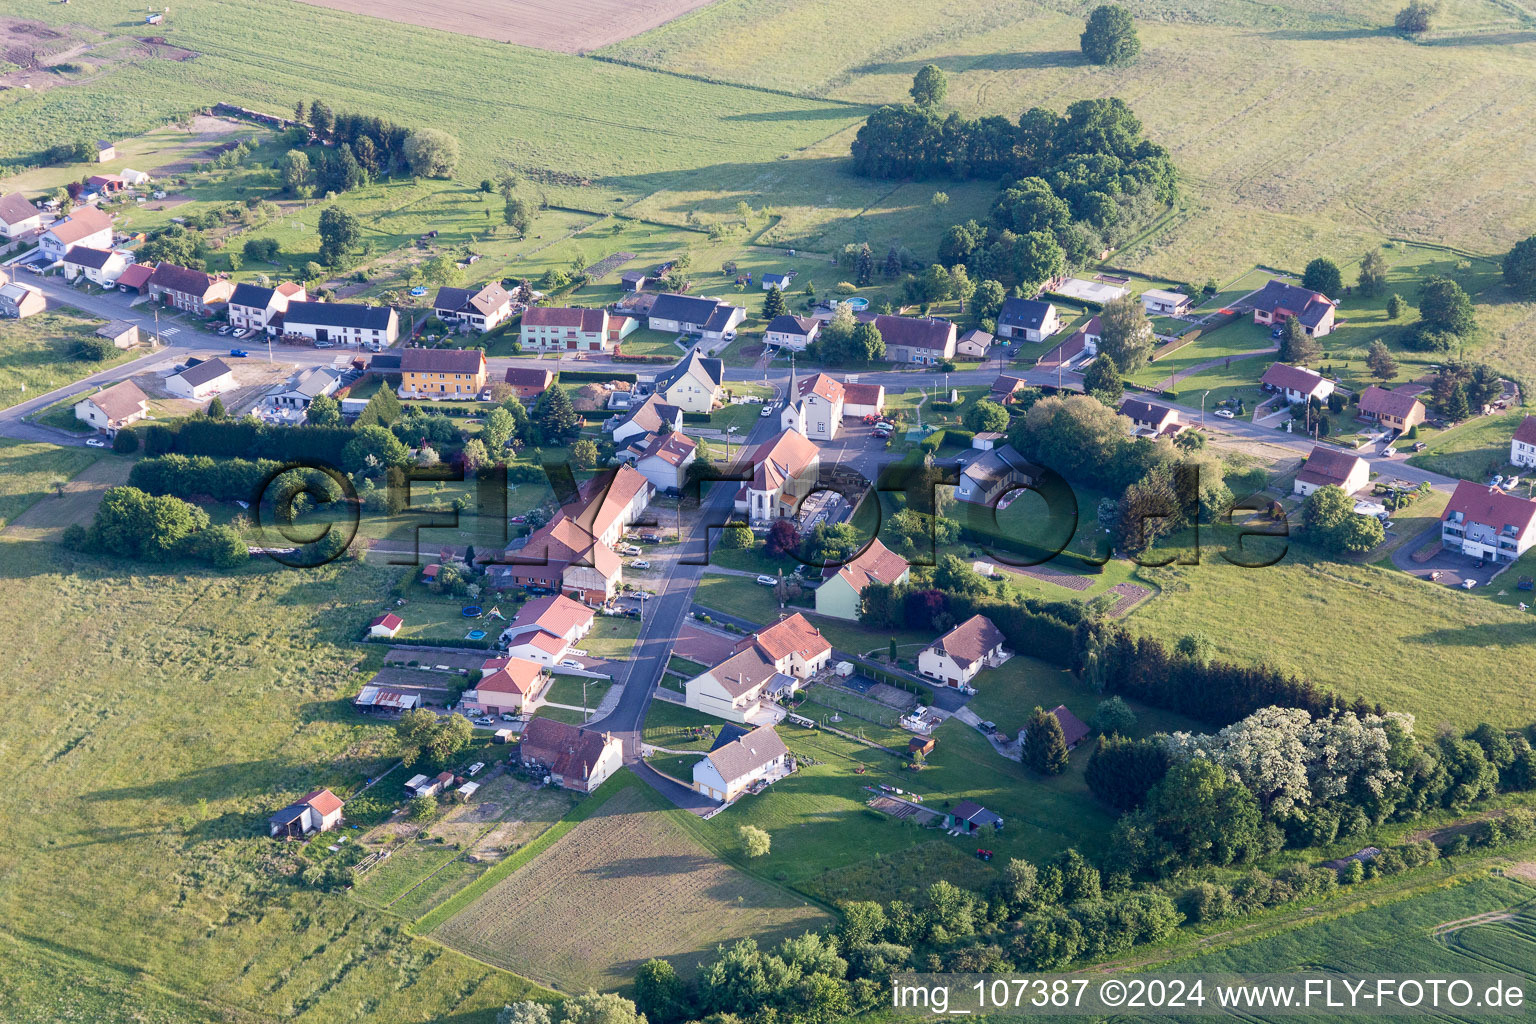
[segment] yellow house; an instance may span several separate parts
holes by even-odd
[[[400,398],[475,400],[486,386],[486,363],[483,351],[478,349],[413,349],[405,349],[401,355],[402,382],[399,391]]]
[[[718,400],[723,377],[723,362],[717,358],[703,358],[694,350],[669,370],[657,376],[653,390],[665,403],[693,413],[709,413]]]

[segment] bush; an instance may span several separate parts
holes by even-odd
[[[129,428],[118,431],[113,440],[113,450],[120,454],[132,454],[138,451],[140,444],[137,433]]]
[[[111,341],[103,338],[90,337],[76,339],[71,346],[71,357],[78,361],[101,362],[109,358],[117,349]]]

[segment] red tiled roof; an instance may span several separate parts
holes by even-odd
[[[843,383],[845,403],[856,405],[864,405],[875,406],[882,405],[884,400],[884,385],[860,383]]]
[[[675,432],[668,434],[660,434],[654,435],[648,446],[641,454],[640,458],[657,457],[673,467],[680,466],[697,447],[696,442],[685,435]]]
[[[66,246],[101,231],[112,227],[112,221],[110,217],[94,207],[84,206],[74,210],[69,217],[55,223],[47,230]]]
[[[838,568],[836,574],[852,585],[856,593],[860,593],[871,583],[893,584],[909,567],[907,560],[889,549],[876,538],[867,548],[854,559]]]
[[[613,738],[608,734],[542,717],[534,717],[522,734],[519,753],[523,761],[536,761],[548,766],[551,772],[568,779],[586,779],[602,757],[606,746]]]
[[[955,326],[952,322],[937,318],[915,318],[890,315],[879,315],[873,320],[887,346],[901,346],[941,351],[946,349],[955,331]]]
[[[831,649],[831,645],[811,623],[799,612],[756,634],[750,641],[775,661],[796,653],[805,659],[811,659]]]
[[[1307,394],[1311,393],[1324,379],[1321,375],[1303,367],[1297,367],[1282,363],[1273,363],[1260,380],[1263,384],[1285,390],[1292,390]]]
[[[1056,717],[1064,735],[1066,745],[1070,747],[1078,743],[1088,735],[1090,731],[1089,727],[1076,716],[1064,705],[1059,705],[1051,710],[1051,714]]]
[[[537,627],[559,636],[565,636],[574,629],[590,624],[594,617],[593,611],[581,603],[563,595],[550,595],[531,600],[524,604],[512,620],[511,627]]]
[[[1481,524],[1498,530],[1514,526],[1517,535],[1524,535],[1536,520],[1536,502],[1521,498],[1496,488],[1461,480],[1441,517],[1442,521],[1460,512],[1465,521]]]
[[[479,692],[508,693],[526,695],[534,691],[543,669],[538,663],[523,658],[511,658],[507,659],[492,659],[504,663],[484,676],[475,687]]]
[[[140,289],[145,285],[153,274],[155,264],[133,264],[126,268],[116,281],[119,286]]]
[[[532,307],[523,312],[523,325],[532,326],[563,327],[574,328],[586,333],[598,333],[605,328],[606,310],[580,307]]]
[[[755,470],[751,488],[760,491],[779,490],[785,482],[801,473],[819,456],[819,448],[803,435],[793,430],[786,430],[764,443],[751,455]]]
[[[1003,635],[987,617],[977,614],[952,629],[933,644],[932,648],[948,655],[964,666],[979,660],[1004,641]]]
[[[1526,415],[1513,434],[1513,440],[1520,441],[1527,444],[1536,445],[1536,416]]]
[[[485,367],[484,351],[480,349],[436,349],[408,348],[401,353],[401,372],[459,373],[474,375],[484,372]]]
[[[396,629],[403,625],[403,619],[392,613],[386,613],[377,617],[369,623],[370,628],[382,625],[391,630]]]
[[[342,809],[344,803],[326,787],[306,794],[299,802],[308,805],[323,817]]]
[[[629,465],[622,465],[613,471],[602,473],[585,482],[580,489],[582,508],[570,515],[579,525],[588,530],[593,537],[601,537],[607,532],[641,492],[653,487],[646,477]]]
[[[145,411],[148,399],[144,392],[130,380],[124,380],[96,394],[86,397],[112,421],[121,421],[132,415]]]
[[[522,387],[536,387],[542,389],[548,387],[552,381],[553,375],[551,370],[541,368],[512,366],[506,370],[505,379],[506,384]]]
[[[798,383],[798,397],[802,398],[813,392],[829,402],[835,403],[844,399],[845,395],[845,386],[840,382],[824,373],[819,373]]]
[[[1421,404],[1414,395],[1406,394],[1372,385],[1362,392],[1359,399],[1359,408],[1362,413],[1370,415],[1385,415],[1403,419],[1410,415],[1415,407]]]
[[[1319,445],[1314,447],[1301,470],[1297,473],[1297,479],[1303,482],[1322,486],[1331,485],[1342,486],[1356,466],[1364,462],[1362,458],[1349,452]]]
[[[562,655],[568,648],[568,642],[558,636],[538,627],[530,627],[509,637],[509,647],[532,646],[553,656]]]

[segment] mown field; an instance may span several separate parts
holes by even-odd
[[[479,959],[529,973],[565,991],[617,987],[629,981],[637,963],[655,955],[672,959],[680,971],[690,972],[715,945],[751,934],[763,945],[825,923],[823,911],[792,895],[729,866],[692,840],[664,799],[635,779],[606,797],[606,802],[549,847],[433,931],[436,938]]]
[[[50,301],[48,310],[19,321],[8,321],[0,330],[0,406],[8,407],[143,355],[147,350],[129,351],[113,350],[109,358],[99,362],[75,359],[72,345],[81,340],[95,340],[95,330],[106,322]]]
[[[393,578],[389,569],[353,564],[299,572],[261,563],[226,576],[183,565],[169,568],[106,562],[44,542],[0,538],[0,574],[8,598],[0,615],[0,640],[12,666],[0,688],[13,709],[4,740],[7,762],[27,783],[0,797],[12,839],[0,852],[0,958],[7,980],[0,997],[0,1019],[94,1021],[451,1019],[488,1024],[498,1006],[531,990],[518,978],[402,935],[396,919],[297,884],[265,835],[266,815],[311,787],[328,786],[347,798],[394,760],[389,728],[357,718],[341,701],[364,679],[364,653],[349,642]],[[11,504],[51,473],[80,469],[77,452],[59,450],[50,466],[26,445],[0,451],[33,464],[5,480],[34,481],[7,498]]]

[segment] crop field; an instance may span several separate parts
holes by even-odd
[[[430,28],[447,28],[473,36],[572,54],[594,49],[653,28],[711,0],[584,0],[552,6],[528,0],[488,3],[481,0],[457,0],[428,4],[413,0],[388,0],[382,3],[357,0],[305,0],[320,6]]]
[[[306,887],[291,875],[293,849],[266,839],[266,815],[308,789],[326,785],[347,799],[397,757],[390,727],[354,715],[342,700],[366,677],[366,655],[350,643],[358,621],[392,583],[390,571],[356,563],[299,571],[258,564],[226,575],[191,567],[106,562],[49,544],[0,538],[0,574],[8,598],[0,612],[0,635],[13,662],[0,687],[14,711],[6,735],[7,759],[29,785],[0,799],[14,841],[0,852],[0,963],[9,981],[0,997],[0,1016],[7,1020],[64,1020],[102,1004],[92,1021],[279,1019],[317,1023],[348,1019],[363,1005],[380,1018],[489,1020],[493,1009],[530,991],[527,982],[404,935],[397,919]],[[73,1009],[50,1016],[38,988],[66,976],[83,995]],[[0,453],[25,453],[34,446],[6,446]],[[21,480],[49,471],[33,465]]]
[[[699,956],[722,942],[752,934],[764,945],[825,923],[822,911],[723,863],[694,842],[655,793],[642,785],[628,785],[543,852],[432,932],[434,937],[481,960],[534,975],[566,991],[622,985],[639,962],[654,955],[671,959],[680,971],[692,972]]]

